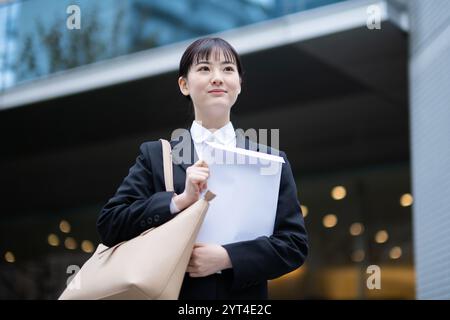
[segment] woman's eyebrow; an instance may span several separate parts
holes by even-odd
[[[204,60],[200,61],[199,60],[196,64],[196,65],[203,64],[211,64],[211,62]],[[224,61],[220,63],[223,65],[226,64],[235,64],[235,62],[231,61]]]

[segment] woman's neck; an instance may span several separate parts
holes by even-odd
[[[218,118],[212,119],[204,118],[196,116],[194,120],[205,128],[213,132],[221,128],[227,124],[229,121],[230,123],[230,118],[228,117],[220,119]]]

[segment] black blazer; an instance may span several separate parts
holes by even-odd
[[[223,245],[230,257],[233,268],[221,271],[222,273],[199,278],[192,278],[186,272],[179,299],[268,299],[267,280],[275,278],[294,270],[303,264],[308,253],[308,239],[297,195],[297,191],[290,165],[284,152],[279,151],[285,162],[282,166],[281,181],[273,236],[262,236],[252,240]],[[170,213],[170,203],[174,193],[165,191],[161,142],[151,141],[142,144],[135,164],[130,168],[129,173],[123,180],[116,193],[104,206],[98,218],[97,227],[102,242],[107,246],[112,246],[122,241],[131,239],[147,229],[163,224],[175,216]],[[185,187],[186,168],[198,160],[191,137],[182,136],[170,142],[173,150],[173,161],[174,189],[177,194],[181,194]],[[236,141],[238,147],[270,153],[275,150],[253,142],[236,129]],[[190,163],[175,164],[180,162],[182,154],[176,151],[183,147],[192,149]]]

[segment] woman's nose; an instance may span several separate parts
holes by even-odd
[[[217,85],[219,85],[223,83],[223,81],[221,77],[220,72],[214,72],[211,80],[212,84]]]
[[[212,84],[217,85],[221,85],[223,82],[220,78],[214,77],[212,80]]]

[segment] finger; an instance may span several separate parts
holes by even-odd
[[[209,173],[209,168],[201,167],[196,167],[194,168],[190,171],[195,173],[197,172],[208,173]]]
[[[201,186],[200,184],[204,183],[204,179],[191,179],[190,182],[194,185],[198,187],[196,188],[200,188]]]
[[[196,176],[190,179],[193,183],[196,183],[200,185],[200,184],[203,185],[207,182],[208,177],[204,176]]]
[[[191,173],[190,171],[189,176],[196,175],[198,175],[206,177],[209,175],[207,172],[196,171],[198,172],[194,171],[192,172]]]
[[[194,246],[194,248],[199,247],[203,247],[207,245],[206,243],[195,243]]]
[[[188,266],[186,270],[186,272],[190,272],[197,273],[198,271],[195,267],[189,266]]]
[[[196,277],[201,277],[200,273],[192,272],[188,274],[191,276],[189,277],[198,278]]]
[[[206,173],[198,172],[194,172],[189,175],[189,177],[194,178],[201,178],[206,179],[208,178],[208,174]]]
[[[208,176],[209,174],[209,172],[204,170],[192,170],[192,171],[188,173],[190,174],[200,174]]]
[[[207,177],[199,175],[193,175],[195,176],[191,176],[189,179],[192,183],[196,184],[205,183],[207,179]]]
[[[192,185],[196,186],[196,190],[198,191],[201,190],[202,185],[206,182],[203,180],[198,180],[195,179],[190,181],[192,184]]]
[[[196,167],[206,167],[208,166],[206,162],[207,161],[205,161],[201,159],[197,161],[194,165]]]

